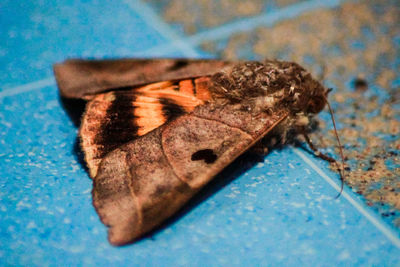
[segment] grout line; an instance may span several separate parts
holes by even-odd
[[[332,8],[337,7],[342,3],[346,1],[342,0],[328,0],[324,1],[316,0],[309,1],[293,4],[282,8],[277,11],[249,18],[239,20],[202,32],[187,37],[181,40],[194,46],[201,44],[201,42],[222,39],[228,37],[233,34],[248,31],[260,26],[271,26],[280,21],[296,17],[307,12],[322,8]],[[162,50],[162,52],[168,52],[174,49],[175,41],[167,45],[161,45],[148,49],[148,52]]]
[[[269,14],[265,14],[245,20],[241,20],[226,24],[222,26],[186,37],[181,38],[171,29],[167,23],[163,22],[157,14],[148,6],[142,3],[138,0],[121,0],[134,10],[146,22],[154,27],[161,35],[173,42],[165,45],[158,45],[145,50],[141,52],[133,53],[142,57],[146,55],[159,55],[161,56],[180,48],[187,57],[197,57],[200,55],[193,46],[200,44],[203,41],[220,39],[241,31],[248,31],[258,26],[265,25],[269,26],[280,21],[298,16],[307,11],[311,11],[322,7],[332,8],[340,5],[345,0],[328,0],[324,1],[314,0],[291,5],[278,10]],[[30,91],[54,84],[54,78],[50,77],[45,79],[7,89],[0,93],[0,99],[4,97]]]
[[[198,57],[200,54],[191,46],[187,44],[188,43],[182,40],[185,38],[180,37],[167,23],[163,21],[153,9],[147,4],[143,3],[139,0],[121,0],[126,4],[149,25],[153,27],[159,34],[167,39],[177,47],[182,50],[185,56],[190,57]]]
[[[136,12],[143,20],[154,28],[158,33],[174,43],[173,49],[180,48],[183,52],[185,56],[190,57],[199,57],[200,54],[190,45],[184,42],[182,38],[177,35],[169,26],[169,25],[162,21],[156,13],[148,6],[144,4],[138,0],[121,0]],[[16,95],[22,93],[31,91],[55,84],[55,81],[53,76],[47,78],[33,82],[13,87],[7,88],[0,92],[0,99],[10,96]],[[148,49],[141,52],[134,52],[133,55],[142,55],[147,53],[150,49]],[[168,43],[167,45],[161,45],[160,47],[171,47]],[[159,49],[159,46],[155,46],[155,50]]]
[[[368,220],[383,234],[398,248],[400,249],[400,239],[397,234],[392,230],[390,228],[385,222],[383,222],[374,215],[344,190],[342,193],[343,197],[355,208]],[[307,164],[315,171],[331,186],[338,192],[340,192],[340,186],[331,178],[308,158],[305,154],[298,149],[294,147],[290,147],[295,154],[296,154]]]
[[[51,86],[55,84],[55,81],[53,77],[49,77],[44,79],[33,82],[18,86],[4,89],[3,91],[0,91],[0,99],[4,98],[5,97],[11,96],[26,92],[32,91],[38,89],[40,89],[47,86]]]
[[[317,0],[312,0],[310,1],[302,2],[287,6],[269,14],[265,14],[251,18],[247,19],[242,19],[238,21],[215,28],[207,32],[200,33],[195,35],[188,38],[191,44],[199,44],[203,39],[210,40],[214,40],[224,38],[238,32],[245,32],[255,28],[262,25],[265,26],[271,26],[277,22],[295,17],[307,12],[322,8],[332,8],[340,5],[341,0],[327,0],[323,1]]]

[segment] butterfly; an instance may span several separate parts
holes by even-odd
[[[329,91],[316,80],[302,67],[296,63],[272,60],[243,62],[195,59],[130,59],[108,60],[84,60],[74,59],[54,65],[54,71],[61,97],[87,100],[79,132],[81,146],[93,183],[93,204],[102,222],[109,227],[108,236],[111,245],[122,245],[130,243],[152,230],[175,213],[210,180],[240,155],[256,145],[265,143],[273,131],[278,134],[280,143],[285,143],[288,132],[304,133],[312,117],[323,109],[327,102],[326,98]]]

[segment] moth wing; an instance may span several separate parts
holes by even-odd
[[[227,66],[234,65],[231,62],[211,59],[130,59],[105,60],[91,60],[71,59],[54,65],[54,71],[57,83],[62,96],[68,98],[89,98],[93,95],[107,91],[113,88],[119,88],[129,86],[135,86],[148,84],[162,81],[177,80],[210,75]]]
[[[94,205],[103,223],[109,226],[109,241],[115,245],[122,245],[131,242],[149,232],[182,207],[189,199],[218,173],[235,159],[263,137],[286,118],[288,114],[284,111],[273,114],[259,113],[244,111],[234,105],[214,105],[214,103],[207,103],[196,107],[192,112],[179,117],[169,122],[149,133],[119,147],[108,154],[101,161],[97,175],[94,179],[93,198]]]
[[[87,103],[86,110],[82,118],[80,130],[81,146],[84,153],[91,177],[96,176],[98,165],[103,157],[109,152],[122,145],[157,128],[172,119],[178,116],[192,111],[196,106],[201,105],[210,99],[210,93],[208,89],[210,79],[206,77],[174,81],[167,81],[149,84],[144,86],[134,86],[128,89],[108,92],[95,95],[92,100]]]

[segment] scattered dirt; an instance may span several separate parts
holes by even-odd
[[[394,1],[370,1],[366,3],[347,3],[338,8],[330,10],[325,9],[307,13],[295,19],[281,22],[271,27],[262,27],[252,32],[236,34],[229,39],[223,49],[218,49],[218,43],[204,43],[203,48],[224,58],[234,59],[241,58],[276,58],[299,62],[324,81],[325,85],[334,89],[330,96],[330,102],[334,109],[336,119],[339,124],[339,135],[343,144],[349,170],[346,174],[346,183],[365,198],[368,205],[378,210],[384,218],[399,226],[400,204],[400,86],[398,75],[400,68],[400,26],[400,6]],[[320,115],[326,120],[320,123],[320,130],[313,135],[314,142],[326,153],[337,158],[339,153],[328,113]]]

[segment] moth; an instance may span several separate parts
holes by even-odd
[[[93,204],[102,222],[109,227],[108,236],[110,243],[118,246],[133,242],[156,227],[179,210],[183,205],[217,174],[239,156],[253,147],[261,147],[265,151],[272,132],[279,137],[277,141],[283,145],[290,134],[304,134],[312,117],[324,108],[329,90],[324,87],[297,63],[272,60],[261,62],[235,62],[219,60],[185,59],[121,59],[117,60],[70,60],[54,65],[54,71],[61,97],[87,100],[86,109],[82,117],[79,133],[81,145],[93,184]]]

